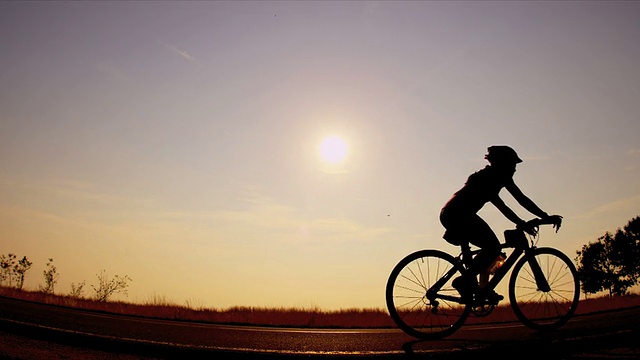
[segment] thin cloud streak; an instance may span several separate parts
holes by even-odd
[[[292,208],[281,205],[272,204],[262,208],[254,208],[243,211],[235,211],[225,210],[207,214],[183,214],[184,218],[194,216],[201,218],[209,218],[227,229],[227,235],[246,232],[249,228],[253,234],[269,234],[270,241],[279,241],[285,243],[316,242],[329,242],[333,243],[364,242],[372,241],[386,234],[391,233],[394,229],[387,227],[368,227],[351,220],[343,218],[329,217],[305,219]]]
[[[166,48],[166,49],[179,56],[190,62],[197,63],[197,59],[191,55],[186,51],[182,50],[175,46],[164,42],[162,41],[158,41],[160,45],[161,45]]]
[[[631,197],[617,200],[597,207],[588,212],[576,216],[576,218],[581,219],[588,219],[597,217],[613,213],[617,213],[626,211],[633,212],[640,208],[640,196],[634,196],[636,197]]]
[[[107,205],[136,206],[143,206],[151,204],[151,200],[145,199],[138,197],[130,197],[99,192],[95,190],[93,185],[87,183],[73,182],[67,181],[46,183],[41,184],[34,182],[20,182],[5,178],[0,180],[0,184],[16,193],[27,194],[38,194],[42,196],[56,197],[66,199],[67,202],[88,203]]]

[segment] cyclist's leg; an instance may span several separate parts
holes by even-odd
[[[496,303],[504,298],[503,296],[498,294],[492,289],[483,290],[488,283],[490,275],[489,270],[496,258],[500,253],[500,242],[496,235],[487,223],[483,219],[476,215],[471,222],[471,226],[475,234],[471,242],[474,245],[481,248],[481,252],[475,257],[473,262],[470,267],[470,273],[479,275],[479,281],[478,285],[480,297],[484,298]]]
[[[474,259],[470,267],[470,271],[472,274],[481,275],[481,279],[480,286],[483,287],[488,279],[488,270],[497,256],[500,254],[500,241],[494,232],[486,222],[479,216],[477,215],[471,217],[468,226],[474,234],[470,239],[470,243],[480,248],[482,250]]]
[[[447,230],[444,239],[453,244],[459,243],[458,238],[462,242],[468,242],[480,248],[481,252],[474,258],[471,264],[467,264],[469,270],[464,278],[458,279],[454,282],[454,287],[462,292],[468,292],[469,289],[475,292],[478,287],[478,275],[485,272],[500,253],[500,243],[496,235],[487,223],[479,215],[455,211],[445,208],[440,212],[440,220],[442,224]],[[446,238],[447,234],[452,238]]]

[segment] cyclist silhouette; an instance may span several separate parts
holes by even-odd
[[[499,196],[500,191],[505,187],[518,203],[531,213],[543,219],[549,218],[548,214],[541,209],[518,188],[513,179],[517,164],[523,162],[511,147],[503,145],[489,146],[485,159],[491,164],[469,176],[463,187],[455,193],[442,209],[440,215],[440,221],[446,230],[443,237],[446,241],[454,245],[460,245],[463,241],[467,241],[481,249],[469,267],[469,274],[468,278],[461,277],[454,279],[453,286],[464,296],[480,290],[482,297],[498,302],[504,298],[492,290],[482,294],[481,289],[487,284],[490,274],[489,270],[494,261],[500,254],[500,242],[492,229],[477,213],[487,202],[492,203],[506,218],[515,223],[518,228],[530,234],[535,234],[535,229],[531,227],[510,208],[504,202]],[[478,284],[478,274],[480,279]]]

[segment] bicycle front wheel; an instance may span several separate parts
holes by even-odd
[[[461,274],[463,270],[456,259],[449,254],[436,250],[421,250],[407,256],[399,262],[391,272],[386,287],[386,301],[389,313],[397,325],[406,333],[414,337],[422,339],[436,339],[445,337],[457,331],[463,324],[470,312],[470,307],[462,304],[460,294],[451,285],[452,280]]]
[[[559,250],[551,248],[538,248],[532,250],[517,262],[512,272],[509,285],[509,295],[512,308],[520,321],[527,326],[535,330],[542,331],[555,329],[565,324],[575,312],[579,303],[580,287],[576,269],[570,259]]]

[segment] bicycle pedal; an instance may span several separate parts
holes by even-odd
[[[503,296],[494,292],[487,294],[483,294],[478,297],[478,301],[481,303],[486,303],[492,305],[497,305],[500,301],[505,300]]]

